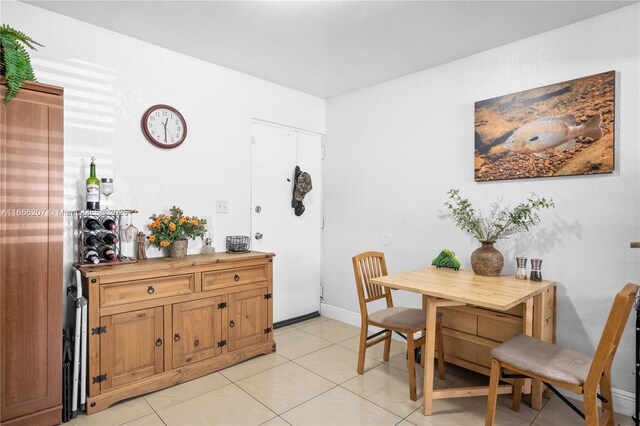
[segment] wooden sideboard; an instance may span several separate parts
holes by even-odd
[[[62,371],[63,217],[61,211],[63,204],[63,88],[26,81],[17,96],[6,105],[0,100],[0,362],[0,424],[5,425],[52,425],[61,423],[62,393]],[[7,88],[0,83],[0,99],[4,98]]]
[[[508,311],[504,312],[469,306],[447,307],[437,308],[442,313],[445,361],[486,375],[490,375],[491,361],[490,350],[515,335],[525,331],[525,322],[523,318],[524,306],[521,304]],[[542,295],[543,305],[534,307],[533,317],[540,316],[544,319],[542,329],[539,334],[534,330],[535,335],[540,335],[543,340],[556,343],[556,288],[554,286],[545,290]],[[527,394],[531,385],[527,382]]]
[[[121,400],[167,387],[205,375],[258,355],[274,352],[276,347],[272,331],[272,253],[249,252],[240,254],[193,255],[178,259],[164,258],[143,260],[139,263],[82,268],[83,290],[88,299],[88,333],[87,414],[98,412]]]

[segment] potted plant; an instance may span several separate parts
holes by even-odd
[[[30,62],[30,58],[26,48],[37,50],[34,45],[42,46],[21,31],[17,30],[6,24],[0,25],[0,75],[4,76],[8,90],[4,99],[5,104],[15,97],[21,88],[25,80],[36,81],[34,73]]]
[[[174,206],[170,209],[170,214],[154,214],[150,217],[151,221],[147,226],[151,234],[147,236],[149,243],[161,248],[168,248],[169,252],[169,257],[173,258],[186,256],[188,244],[188,239],[202,238],[206,232],[206,220],[199,219],[197,216],[185,216],[183,210],[178,207]]]
[[[547,200],[534,194],[529,197],[526,202],[520,204],[514,208],[500,208],[500,202],[492,203],[490,212],[486,216],[474,209],[470,201],[461,197],[458,189],[451,189],[448,193],[450,201],[444,203],[448,210],[445,216],[451,218],[460,229],[469,233],[483,245],[471,254],[471,265],[475,274],[487,276],[498,276],[504,264],[504,259],[502,254],[492,246],[498,240],[519,232],[527,231],[540,222],[537,212],[544,208],[551,208],[555,206],[552,199]]]

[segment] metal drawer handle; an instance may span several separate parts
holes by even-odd
[[[231,320],[229,325],[231,326],[229,327],[233,327],[235,326],[235,322],[232,320]]]
[[[174,336],[173,340],[177,342],[178,341],[179,341],[181,337],[180,337],[179,333],[176,333]]]
[[[239,281],[240,277],[238,274],[235,274],[234,276],[234,280],[237,281]]]
[[[196,347],[199,346],[199,341],[197,338],[194,342],[194,346]]]
[[[150,294],[153,294],[155,290],[153,286],[148,286],[147,292]]]
[[[161,338],[159,338],[155,341],[155,345],[157,346],[161,346],[162,344],[163,343]]]

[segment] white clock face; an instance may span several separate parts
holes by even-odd
[[[181,142],[183,138],[185,130],[185,127],[181,117],[170,109],[161,107],[150,112],[146,120],[146,126],[149,136],[160,145],[173,145]]]

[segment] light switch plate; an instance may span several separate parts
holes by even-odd
[[[228,200],[216,200],[216,213],[228,213],[229,211]]]

